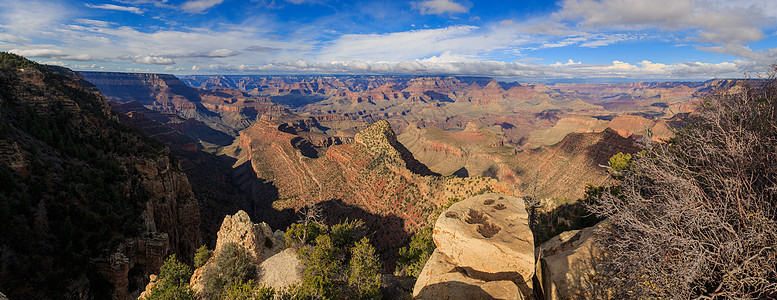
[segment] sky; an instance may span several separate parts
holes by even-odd
[[[301,0],[1,0],[0,5],[0,50],[18,54],[42,63],[64,66],[75,70],[168,73],[179,75],[205,74],[385,74],[486,76],[524,81],[565,81],[698,80],[765,76],[777,61],[777,0],[566,0],[556,1],[530,0],[500,1],[444,0],[393,1]]]

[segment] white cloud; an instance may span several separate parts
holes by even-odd
[[[14,43],[24,43],[28,41],[27,39],[13,35],[10,34],[0,33],[0,41]]]
[[[98,5],[86,4],[85,5],[90,8],[100,9],[111,10],[128,12],[136,14],[143,14],[142,10],[136,7],[124,6],[115,5],[111,4],[102,4]]]
[[[53,49],[13,49],[8,52],[26,57],[43,58],[58,59],[62,60],[81,61],[90,61],[96,59],[88,54],[83,53],[75,54],[69,54],[65,53],[61,50]]]
[[[322,48],[320,52],[319,61],[342,60],[400,61],[433,56],[447,52],[462,57],[479,57],[500,49],[506,49],[512,46],[527,42],[527,38],[519,36],[513,29],[499,26],[486,28],[471,26],[453,26],[444,28],[415,30],[382,34],[349,34],[343,35]]]
[[[300,74],[413,74],[465,75],[519,78],[525,81],[538,81],[563,78],[578,79],[594,79],[599,78],[629,80],[703,80],[715,78],[741,77],[744,72],[765,71],[746,61],[715,63],[717,64],[696,62],[673,64],[654,63],[646,60],[634,65],[620,61],[614,61],[610,64],[584,64],[570,60],[566,63],[559,63],[548,65],[512,62],[467,60],[463,61],[450,61],[444,58],[434,57],[428,59],[387,62],[354,61],[348,62],[338,61],[324,62],[292,61],[258,65],[246,65],[212,64],[205,68],[208,72],[231,73],[257,73],[276,74],[281,73]],[[201,71],[193,67],[193,71]]]
[[[23,36],[26,38],[32,38],[51,31],[54,25],[69,17],[70,10],[61,3],[37,0],[26,1],[18,0],[4,0],[0,2],[0,29],[4,29],[7,34],[13,34],[17,36]]]
[[[575,65],[579,65],[583,63],[579,62],[575,62],[571,59],[569,59],[568,62],[565,63],[557,62],[554,64],[551,65],[554,66],[564,66]]]
[[[79,23],[92,26],[103,27],[107,27],[113,25],[115,25],[115,23],[105,21],[89,19],[76,19],[75,21]]]
[[[221,4],[224,0],[192,0],[186,2],[182,4],[181,8],[185,11],[191,13],[200,13],[208,9],[217,5]]]
[[[138,56],[129,58],[135,63],[141,64],[156,65],[171,65],[176,63],[173,59],[167,57],[157,56],[146,55],[144,56]]]
[[[413,7],[419,11],[423,15],[427,15],[432,14],[441,15],[446,13],[450,14],[461,13],[467,13],[468,9],[458,3],[454,2],[450,0],[428,0],[420,2],[412,2]]]

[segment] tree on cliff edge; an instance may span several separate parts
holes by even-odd
[[[687,125],[665,144],[648,144],[646,153],[636,156],[620,175],[616,193],[603,193],[598,202],[589,208],[601,217],[610,218],[613,225],[599,240],[610,253],[600,269],[610,270],[609,287],[615,298],[721,299],[738,298],[777,298],[777,82],[772,71],[769,81],[758,81],[735,92],[722,92],[702,99],[699,108],[687,118]]]

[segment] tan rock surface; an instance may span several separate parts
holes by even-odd
[[[149,277],[149,282],[146,286],[144,291],[142,292],[138,298],[139,299],[147,299],[150,295],[153,288],[157,285],[158,281],[158,276],[153,274],[152,273]]]
[[[514,282],[508,280],[490,281],[479,280],[471,277],[463,270],[450,263],[445,255],[439,249],[434,251],[419,277],[413,291],[413,295],[414,299],[523,299],[521,292]]]
[[[594,273],[593,266],[597,257],[601,256],[601,248],[595,243],[595,230],[607,225],[606,220],[594,226],[580,230],[566,231],[540,245],[536,250],[538,258],[536,266],[537,276],[544,299],[574,299],[579,297],[577,293],[585,282],[588,276]]]
[[[214,251],[214,255],[218,255],[225,244],[231,243],[235,243],[248,250],[251,255],[259,262],[266,256],[264,252],[278,244],[273,238],[273,234],[269,226],[265,223],[256,224],[251,221],[249,216],[245,211],[241,210],[234,215],[225,217],[221,227],[217,235],[217,243]]]
[[[513,280],[519,282],[530,282],[534,272],[534,244],[532,232],[528,226],[528,215],[524,207],[523,199],[512,196],[491,193],[472,197],[454,204],[439,216],[434,229],[434,240],[440,251],[447,256],[454,265],[475,272],[484,273],[478,277],[493,280]]]
[[[271,287],[276,290],[282,290],[293,284],[302,282],[302,274],[304,267],[298,258],[295,250],[290,248],[284,250],[269,257],[260,264],[259,269],[259,283]]]

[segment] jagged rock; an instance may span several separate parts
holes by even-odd
[[[302,282],[302,274],[304,267],[293,248],[289,248],[269,257],[260,264],[259,269],[259,283],[271,287],[276,290],[282,290],[291,285]]]
[[[606,220],[594,226],[578,230],[566,231],[552,238],[536,248],[537,261],[536,266],[536,274],[543,299],[574,299],[580,297],[578,293],[589,276],[594,274],[594,264],[602,255],[601,247],[595,241],[596,230],[608,225]]]
[[[529,298],[532,294],[530,283],[534,274],[533,235],[528,226],[528,215],[524,207],[523,199],[512,196],[491,193],[472,197],[454,204],[440,215],[434,227],[434,239],[437,249],[423,269],[414,289],[414,297],[431,299],[441,297],[451,299],[492,298],[514,299]]]
[[[252,222],[248,214],[244,211],[240,210],[232,216],[226,215],[217,236],[217,242],[214,252],[214,256],[219,254],[224,246],[229,243],[235,243],[247,250],[254,258],[258,262],[265,258],[265,252],[280,243],[273,240],[273,233],[268,225],[265,223],[256,224]]]
[[[282,234],[274,234],[266,223],[263,222],[258,224],[253,223],[248,215],[245,211],[241,210],[233,215],[226,215],[220,229],[217,234],[218,239],[212,256],[206,264],[195,270],[190,280],[190,286],[195,293],[202,295],[205,287],[204,280],[204,273],[221,253],[225,245],[229,243],[234,243],[241,247],[245,248],[254,259],[256,263],[260,263],[265,259],[281,251],[283,247]]]
[[[466,271],[449,262],[449,259],[443,253],[436,249],[431,256],[416,282],[414,289],[414,295],[415,299],[523,299],[521,292],[516,284],[510,280],[487,281],[476,279],[469,276]]]

